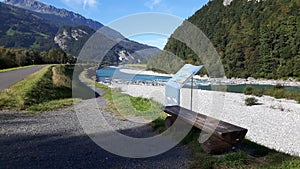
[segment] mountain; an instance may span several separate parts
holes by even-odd
[[[10,48],[33,48],[42,50],[47,51],[53,48],[58,48],[58,47],[53,40],[59,28],[47,20],[40,17],[34,13],[30,11],[24,9],[18,8],[2,3],[0,3],[0,46],[4,46]]]
[[[101,23],[94,21],[90,19],[87,19],[79,14],[63,9],[59,9],[53,6],[49,5],[47,5],[38,1],[32,0],[4,0],[4,3],[7,4],[21,8],[30,10],[38,13],[45,14],[43,17],[48,19],[49,20],[53,20],[57,23],[74,26],[81,25],[85,25],[95,30],[97,30],[104,26]]]
[[[102,29],[106,37],[114,41],[117,45],[109,51],[104,60],[109,60],[108,64],[118,64],[120,61],[120,52],[125,51],[134,56],[122,61],[129,63],[137,63],[154,56],[159,52],[158,48],[153,47],[135,42],[127,39],[118,32],[114,30],[104,26],[99,22],[87,19],[80,15],[73,12],[47,5],[34,0],[5,0],[4,3],[0,3],[0,22],[2,23],[0,26],[0,46],[3,46],[11,48],[32,48],[44,51],[47,51],[53,48],[61,48],[66,52],[76,56],[78,56],[81,49],[88,39],[100,28]],[[141,53],[137,51],[149,51]],[[124,39],[119,43],[117,42],[121,39]],[[104,43],[100,45],[106,46]]]
[[[275,79],[293,77],[300,79],[300,0],[232,0],[226,1],[226,5],[224,5],[225,0],[211,0],[203,7],[187,20],[204,32],[206,36],[210,39],[218,52],[224,67],[227,78],[236,77],[246,78],[250,77]],[[189,48],[184,44],[171,36],[164,49],[180,57],[187,63],[201,64],[199,57]],[[182,31],[183,25],[175,31],[173,35]],[[152,58],[151,64],[157,62],[156,58]],[[161,63],[163,58],[158,58]]]
[[[91,28],[86,26],[80,25],[82,26],[74,26],[76,27],[68,26],[64,26],[60,27],[54,38],[54,41],[60,48],[69,53],[71,53],[75,55],[78,55],[78,51],[80,51],[82,47],[82,46],[90,37],[90,36],[94,34],[96,32]]]

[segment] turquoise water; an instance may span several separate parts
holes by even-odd
[[[226,85],[227,89],[227,92],[242,93],[243,93],[245,87],[247,86],[251,86],[256,89],[262,89],[266,90],[275,88],[274,87],[273,85],[256,85],[258,84],[246,85],[247,84],[236,85],[228,84],[230,85]],[[284,89],[290,91],[295,92],[299,92],[300,94],[300,87],[295,87],[285,86]],[[199,89],[206,90],[211,90],[211,86],[198,86],[197,88]]]
[[[106,79],[117,79],[125,81],[134,81],[132,82],[141,81],[160,81],[167,82],[171,77],[160,76],[142,75],[138,74],[134,75],[135,74],[130,74],[124,73],[119,70],[124,69],[130,69],[125,67],[119,68],[113,68],[107,67],[109,68],[104,68],[97,70],[96,74],[98,79],[98,81],[102,81]]]
[[[160,76],[146,75],[136,74],[136,75],[124,73],[119,70],[124,69],[131,69],[126,67],[119,68],[115,68],[107,67],[108,68],[104,68],[97,70],[96,74],[97,74],[98,81],[103,81],[107,79],[118,79],[118,80],[135,82],[139,81],[144,82],[153,82],[157,81],[162,82],[166,82],[172,77]],[[269,85],[244,85],[246,84],[239,85],[225,84],[228,92],[242,93],[243,91],[246,86],[251,86],[256,89],[271,89],[275,86]],[[212,85],[208,82],[206,81],[194,80],[194,88],[205,90],[212,90]],[[290,91],[296,92],[300,92],[300,87],[291,87],[285,86],[284,89]],[[190,87],[189,85],[185,85],[186,88]],[[218,86],[218,85],[213,85],[215,86],[214,87]],[[219,86],[225,86],[223,85],[219,85]]]

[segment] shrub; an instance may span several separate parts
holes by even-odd
[[[245,104],[248,106],[256,105],[258,101],[255,97],[249,97],[251,98],[246,98],[245,100]]]
[[[300,104],[300,95],[297,99],[298,104]]]
[[[277,84],[272,88],[277,89],[283,89],[285,87],[280,84]]]
[[[271,95],[272,96],[276,98],[276,99],[285,98],[286,93],[285,92],[283,89],[277,89],[279,90],[274,90]]]
[[[261,97],[265,94],[265,89],[257,89],[259,90],[255,90],[251,93],[256,96]]]
[[[247,95],[251,95],[252,94],[254,90],[252,86],[246,86],[243,91],[244,94]]]

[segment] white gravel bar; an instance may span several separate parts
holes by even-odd
[[[278,151],[287,153],[296,156],[300,156],[300,104],[297,104],[296,101],[281,99],[277,99],[268,96],[258,97],[257,98],[260,104],[252,106],[246,106],[244,102],[245,98],[250,97],[243,94],[219,92],[199,90],[194,90],[193,95],[193,111],[213,117],[248,129],[249,130],[246,136],[246,138],[252,141]],[[163,104],[165,95],[165,87],[161,86],[124,85],[112,86],[120,88],[125,93],[135,96],[154,99],[154,100]],[[190,108],[190,96],[191,94],[190,89],[181,89],[181,107]],[[220,110],[219,113],[211,110]]]

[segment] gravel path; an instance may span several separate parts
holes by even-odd
[[[12,71],[0,73],[0,82],[1,80],[0,87],[0,91],[1,91],[9,87],[15,83],[22,80],[23,79],[27,76],[39,70],[45,66],[43,65],[39,65],[37,66],[26,68],[24,68]]]
[[[121,157],[110,153],[97,146],[84,132],[72,107],[64,109],[36,114],[29,114],[25,112],[16,112],[4,111],[0,112],[0,168],[31,168],[96,168],[103,169],[122,168],[126,169],[153,168],[157,169],[161,168],[180,169],[188,168],[188,158],[190,153],[185,146],[180,145],[161,155],[154,157],[142,159],[133,159]],[[109,123],[119,129],[121,133],[130,136],[142,137],[154,135],[152,128],[140,124],[122,120],[113,116],[109,113],[101,111]],[[93,100],[85,100],[75,106],[82,107],[87,107]],[[106,103],[102,97],[97,98],[98,105],[102,106]],[[97,111],[100,109],[95,106],[94,108],[89,108],[90,111]]]

